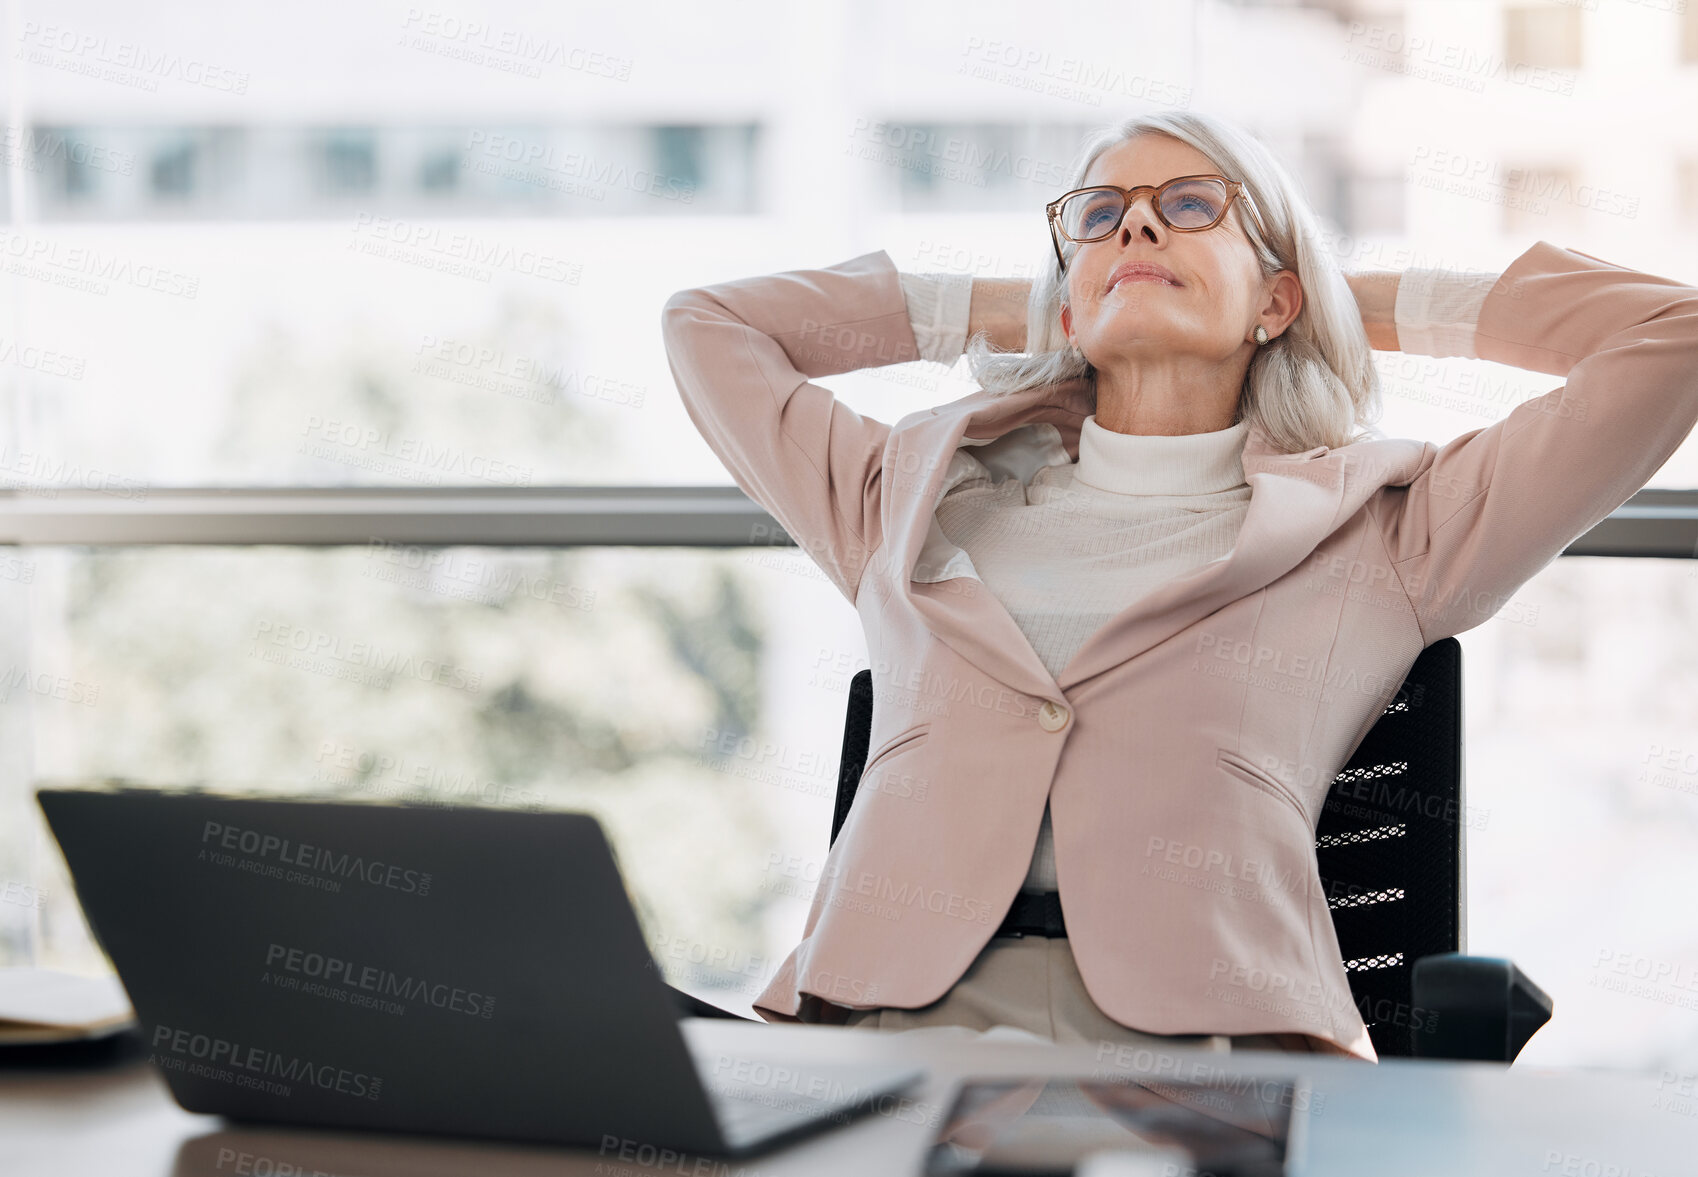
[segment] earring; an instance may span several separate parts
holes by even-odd
[[[1269,336],[1264,325],[1258,324],[1255,329],[1254,334],[1255,341],[1260,345],[1265,344],[1269,341]]]

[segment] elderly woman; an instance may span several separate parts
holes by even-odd
[[[683,291],[667,302],[662,325],[673,372],[690,417],[741,487],[783,525],[862,616],[879,703],[857,798],[827,861],[799,944],[755,1002],[763,1018],[881,1028],[1014,1025],[1060,1041],[1304,1050],[1377,1058],[1351,995],[1315,862],[1314,834],[1328,787],[1429,644],[1487,621],[1525,581],[1645,484],[1698,422],[1698,290],[1539,240],[1500,274],[1423,269],[1344,276],[1324,250],[1297,185],[1257,139],[1215,118],[1180,112],[1132,118],[1087,147],[1068,190],[1047,207],[1054,253],[1034,284],[897,272],[887,254]],[[1369,348],[1486,359],[1566,378],[1568,383],[1445,445],[1376,436],[1379,393]],[[966,348],[981,392],[886,423],[854,413],[812,378],[920,358],[951,365]]]

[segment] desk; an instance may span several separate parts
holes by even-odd
[[[897,1034],[814,1026],[772,1026],[686,1018],[684,1030],[697,1050],[749,1059],[915,1062],[932,1069],[927,1081],[884,1109],[780,1151],[738,1162],[691,1157],[658,1160],[600,1152],[382,1134],[239,1127],[177,1109],[161,1079],[144,1060],[100,1071],[0,1070],[0,1171],[10,1177],[312,1177],[461,1177],[596,1174],[602,1177],[833,1177],[901,1177],[917,1173],[935,1125],[946,1112],[956,1079],[968,1075],[1074,1074],[1126,1078],[1234,1074],[1304,1074],[1313,1084],[1308,1173],[1313,1175],[1453,1177],[1664,1177],[1698,1173],[1698,1104],[1689,1074],[1682,1086],[1651,1075],[1404,1060],[1374,1064],[1317,1055],[1139,1051],[987,1040],[946,1029]]]

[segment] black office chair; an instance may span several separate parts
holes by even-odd
[[[1461,644],[1452,636],[1431,644],[1420,654],[1401,687],[1332,784],[1317,830],[1316,856],[1354,999],[1379,1056],[1513,1061],[1527,1041],[1551,1016],[1552,999],[1507,960],[1460,955],[1465,915]],[[852,677],[831,835],[833,844],[853,803],[868,750],[873,700],[871,671],[862,670]]]

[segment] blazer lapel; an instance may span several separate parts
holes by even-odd
[[[995,438],[1021,425],[1042,421],[1055,423],[1067,444],[1069,456],[1076,460],[1080,421],[1091,412],[1088,381],[1078,380],[1008,396],[995,396],[982,390],[899,423],[887,483],[898,492],[886,495],[887,533],[900,568],[896,578],[903,594],[938,638],[991,677],[1023,693],[1063,702],[1062,692],[1011,615],[983,583],[971,577],[931,582],[912,580],[925,537],[931,529],[946,472],[964,437]]]
[[[1070,458],[1076,461],[1082,420],[1095,410],[1088,380],[1080,379],[1008,396],[978,392],[905,419],[893,430],[896,442],[887,472],[886,525],[899,564],[898,585],[931,631],[961,656],[1010,688],[1038,697],[1065,701],[1064,691],[1156,645],[1211,612],[1253,592],[1294,568],[1337,526],[1344,497],[1343,463],[1324,446],[1299,454],[1275,454],[1257,429],[1251,428],[1241,460],[1252,495],[1235,546],[1226,557],[1209,562],[1145,595],[1109,620],[1087,639],[1058,677],[1051,676],[1015,620],[987,586],[970,577],[931,582],[912,580],[921,548],[933,522],[948,466],[963,438],[994,438],[1023,425],[1045,421],[1058,427]]]

